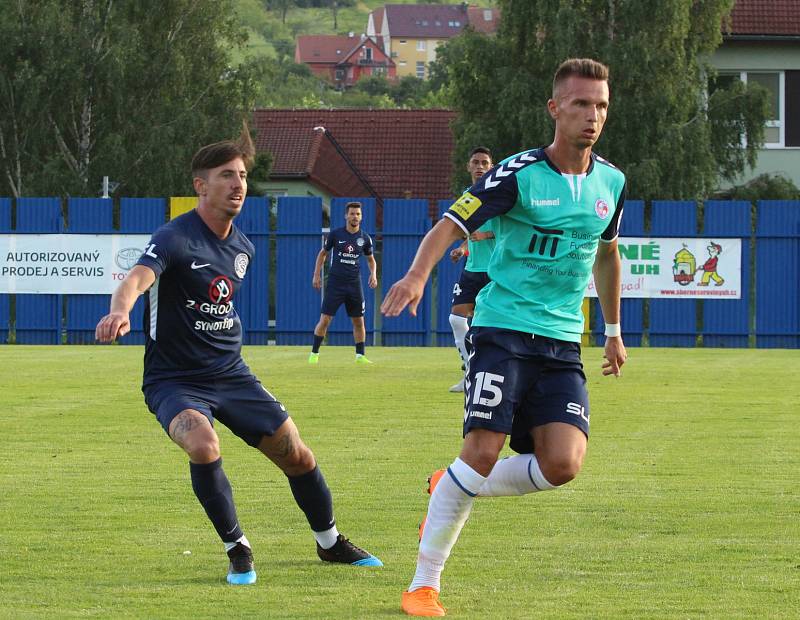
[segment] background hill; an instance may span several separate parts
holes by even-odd
[[[333,10],[329,7],[317,8],[301,8],[293,6],[286,11],[285,23],[279,7],[286,3],[281,0],[235,0],[240,23],[248,30],[249,39],[244,51],[238,52],[234,60],[241,60],[247,56],[266,57],[279,59],[286,55],[293,56],[296,35],[309,34],[346,34],[351,31],[357,33],[365,32],[369,13],[376,8],[388,3],[384,0],[339,0],[335,26]],[[389,0],[389,4],[460,4],[460,1],[418,2],[410,0]],[[494,0],[471,0],[469,4],[489,7],[495,5]],[[304,4],[312,4],[314,0],[306,0]],[[340,6],[349,3],[353,6]],[[316,0],[320,3],[327,0]]]

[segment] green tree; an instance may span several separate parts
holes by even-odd
[[[282,23],[286,25],[286,19],[289,9],[293,7],[296,3],[292,0],[265,0],[264,7],[269,11],[275,11],[280,13]]]
[[[392,103],[389,107],[408,108],[419,108],[442,107],[442,100],[434,95],[434,85],[430,82],[411,76],[404,76],[395,81],[389,81],[385,76],[368,76],[359,80],[352,90],[354,92],[367,94]],[[376,107],[388,107],[384,105]]]
[[[447,96],[460,115],[455,125],[457,145],[455,162],[463,162],[471,145],[482,143],[491,147],[501,157],[529,147],[550,144],[553,128],[545,104],[551,92],[554,70],[564,58],[588,56],[604,62],[611,67],[611,105],[609,119],[596,150],[621,167],[629,178],[629,195],[638,198],[703,198],[717,187],[720,179],[732,179],[748,165],[753,165],[762,140],[768,104],[763,89],[737,84],[708,93],[708,81],[715,75],[707,60],[721,42],[722,21],[730,12],[734,0],[524,0],[498,0],[503,19],[496,37],[486,37],[467,31],[444,46],[433,69],[433,81],[447,85]]]
[[[249,112],[260,77],[254,67],[229,65],[229,50],[244,43],[243,32],[235,23],[229,0],[42,0],[13,3],[0,13],[0,71],[0,193],[17,196],[44,195],[96,195],[105,174],[121,185],[119,191],[127,195],[165,195],[192,191],[187,166],[194,151],[204,143],[238,135],[242,120]]]

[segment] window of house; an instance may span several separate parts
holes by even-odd
[[[403,60],[402,60],[400,61],[399,62],[399,66],[404,67],[407,65],[407,62]]]
[[[417,61],[416,64],[416,77],[422,79],[426,78],[425,77],[425,63],[422,61]]]
[[[781,126],[780,96],[781,86],[781,75],[778,73],[762,73],[750,72],[746,74],[746,81],[750,83],[756,83],[763,87],[769,92],[768,103],[770,114],[766,124],[767,126],[765,133],[765,143],[777,143],[781,142],[780,130]]]
[[[492,21],[493,17],[493,15],[492,10],[488,9],[484,9],[483,13],[484,21]]]
[[[345,73],[343,69],[339,69],[335,70],[335,80],[340,82],[343,78],[344,80]]]
[[[425,51],[426,49],[426,41],[424,40],[418,40],[417,43],[416,47],[417,51]]]
[[[372,72],[373,75],[380,76],[385,76],[387,72],[386,67],[378,66],[377,67],[373,67]]]
[[[787,111],[800,109],[800,89],[794,85],[800,86],[800,81],[795,76],[800,75],[799,71],[742,71],[740,72],[720,73],[712,87],[727,87],[733,80],[738,79],[746,83],[757,83],[768,91],[769,118],[766,122],[764,137],[764,148],[780,148],[788,146],[800,147],[800,122],[793,119]],[[788,77],[790,88],[787,89],[786,81]]]
[[[373,50],[368,47],[364,49],[365,54],[365,58],[368,62],[372,60],[372,54]]]
[[[402,40],[402,38],[399,42],[401,43],[399,44],[406,44],[407,42],[407,40]]]

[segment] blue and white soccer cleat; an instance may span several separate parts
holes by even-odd
[[[257,578],[254,568],[252,549],[238,542],[235,547],[231,548],[227,553],[230,560],[229,571],[226,578],[228,583],[232,585],[249,585],[255,583]]]
[[[384,564],[376,557],[362,549],[356,546],[339,533],[336,543],[330,549],[323,549],[317,542],[317,553],[320,559],[327,562],[331,562],[348,564],[356,566],[380,567]]]

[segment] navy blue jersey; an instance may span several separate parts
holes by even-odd
[[[137,263],[153,270],[157,279],[145,296],[144,323],[146,342],[144,365],[144,386],[167,378],[200,380],[213,378],[223,373],[250,372],[241,357],[242,328],[232,299],[241,284],[254,253],[254,246],[237,227],[233,226],[229,235],[221,240],[205,225],[195,209],[158,228]]]
[[[345,226],[331,231],[325,243],[325,249],[330,255],[330,263],[329,276],[344,279],[358,279],[360,275],[359,260],[362,255],[368,256],[373,254],[373,247],[371,237],[362,230],[352,233],[348,232]]]

